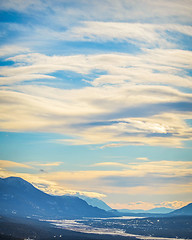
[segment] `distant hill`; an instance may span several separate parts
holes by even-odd
[[[93,198],[82,195],[77,193],[77,194],[71,196],[74,196],[79,197],[79,198],[84,200],[85,201],[90,205],[94,207],[97,207],[106,211],[108,211],[112,210],[112,208],[108,206],[105,202],[97,198]]]
[[[124,213],[122,212],[127,213],[136,213],[134,214],[139,213],[145,213],[160,214],[166,214],[171,212],[175,209],[173,209],[162,207],[158,208],[154,208],[149,210],[143,210],[139,209],[137,210],[121,209],[120,210],[118,209],[119,212]]]
[[[70,219],[84,217],[107,217],[113,215],[103,210],[89,205],[83,200],[77,197],[67,196],[52,196],[45,193],[37,189],[31,184],[21,178],[15,177],[4,178],[0,178],[0,215],[14,215],[23,217],[27,217],[27,216],[35,218],[52,219],[63,219],[67,218]]]
[[[138,209],[138,210],[124,209],[117,209],[118,212],[123,213],[145,213],[145,210]]]
[[[185,216],[192,216],[192,203],[189,204],[185,206],[170,213],[169,215],[173,216],[177,215],[175,216],[182,216],[180,215]]]
[[[173,211],[174,211],[174,209],[163,207],[158,207],[160,208],[155,208],[145,211],[148,213],[157,213],[160,214],[158,213],[165,214],[169,213]]]

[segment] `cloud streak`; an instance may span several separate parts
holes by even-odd
[[[174,43],[173,38],[168,35],[172,32],[173,33],[178,32],[176,33],[192,36],[192,27],[187,25],[171,24],[165,24],[161,25],[153,24],[131,23],[113,22],[92,22],[90,21],[82,23],[82,26],[78,26],[71,29],[65,32],[61,33],[56,33],[61,40],[80,41],[92,42],[117,41],[129,42],[136,45],[143,46],[148,46],[153,47],[157,46],[169,48],[167,47],[174,47],[176,43]]]
[[[2,76],[0,82],[5,85],[1,87],[1,121],[0,126],[2,130],[13,131],[31,131],[62,133],[73,138],[68,140],[60,140],[57,142],[81,145],[94,144],[100,144],[104,146],[120,146],[129,144],[144,145],[163,145],[181,147],[183,141],[191,139],[191,129],[184,120],[191,119],[191,93],[184,92],[176,87],[191,88],[191,78],[187,73],[191,67],[191,51],[172,49],[168,50],[162,49],[144,49],[142,53],[134,55],[130,54],[104,54],[61,56],[49,56],[37,53],[33,53],[18,55],[5,59],[16,63],[10,66],[1,67]],[[69,71],[81,74],[81,86],[77,89],[58,89],[57,84],[57,77],[52,75],[58,71]],[[54,79],[56,87],[49,87],[38,83],[38,79]],[[15,83],[30,80],[37,80],[36,85],[12,85]],[[90,81],[85,81],[84,77],[91,75],[97,70],[100,76]]]
[[[92,87],[75,90],[61,90],[48,87],[28,86],[16,87],[17,91],[6,88],[1,91],[1,121],[0,126],[2,130],[13,131],[30,131],[32,130],[42,132],[46,131],[60,133],[75,137],[75,140],[64,140],[76,144],[96,144],[121,143],[127,144],[131,143],[155,145],[162,144],[181,146],[181,141],[187,140],[191,140],[191,130],[184,119],[190,119],[191,115],[190,111],[185,112],[185,107],[191,98],[191,94],[182,93],[169,87],[159,87],[153,86],[149,87],[143,86],[136,86],[118,87],[92,88]],[[168,113],[173,107],[175,103],[174,112]],[[144,118],[143,113],[146,115]]]
[[[9,169],[20,168],[24,168],[31,169],[32,167],[24,163],[19,163],[11,161],[5,160],[0,160],[0,168],[5,169]]]

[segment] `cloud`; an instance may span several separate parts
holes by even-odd
[[[64,184],[59,184],[57,181],[53,180],[54,181],[46,179],[45,176],[46,172],[44,172],[44,171],[37,175],[37,174],[24,173],[11,171],[7,171],[3,169],[0,169],[0,177],[4,178],[12,176],[19,177],[20,177],[34,185],[34,186],[42,191],[52,195],[59,195],[59,196],[68,194],[73,195],[77,194],[77,193],[84,196],[97,198],[102,199],[100,198],[106,197],[106,195],[98,192],[88,191],[84,191],[76,190],[75,185],[74,188],[70,189]],[[17,163],[8,161],[12,163],[8,165],[16,166],[18,167]]]
[[[59,165],[63,164],[63,162],[59,162],[45,163],[31,162],[29,163],[28,164],[35,166],[39,166],[48,167],[61,166]]]
[[[16,168],[24,168],[31,169],[32,167],[28,165],[29,164],[15,162],[6,160],[0,160],[0,167],[3,169],[7,169],[11,168],[15,169]]]
[[[191,95],[187,93],[183,93],[170,87],[162,86],[144,86],[130,85],[121,87],[104,87],[98,88],[88,87],[80,89],[73,89],[69,90],[63,89],[59,89],[43,86],[19,86],[1,89],[1,118],[0,129],[8,131],[27,131],[52,132],[61,133],[72,137],[74,139],[62,140],[57,141],[61,143],[78,144],[100,144],[105,146],[112,144],[111,146],[117,145],[136,144],[163,145],[182,147],[182,141],[191,140],[191,130],[184,119],[191,119],[191,112],[186,110],[190,109],[187,104],[191,101]]]
[[[173,33],[177,32],[178,33],[187,35],[192,36],[191,32],[192,27],[187,25],[171,24],[163,24],[163,25],[140,23],[115,22],[105,22],[89,21],[87,22],[83,22],[82,25],[73,27],[64,33],[57,33],[58,38],[65,40],[76,41],[88,41],[97,42],[112,41],[129,42],[138,46],[148,46],[153,47],[157,46],[166,47],[174,47],[176,43],[174,43],[174,39],[168,35],[172,32]]]
[[[148,161],[150,160],[146,157],[139,157],[135,159],[138,159],[136,160]]]
[[[102,163],[98,163],[91,165],[94,167],[101,166],[112,167],[110,166],[115,167],[127,167],[127,165],[125,164],[120,163],[116,162],[103,162]]]
[[[18,45],[4,45],[0,47],[0,57],[5,57],[12,56],[18,54],[25,53],[29,53],[30,51],[30,49],[29,48],[25,48]]]
[[[35,80],[44,79],[55,79],[55,77],[46,75],[36,74],[30,74],[32,75],[28,74],[29,75],[25,74],[27,75],[19,75],[4,77],[0,77],[0,85],[6,85],[13,84],[18,82],[27,81]]]
[[[85,81],[93,86],[114,85],[126,86],[128,82],[133,84],[158,85],[168,85],[186,87],[192,87],[191,78],[186,72],[192,67],[190,60],[192,56],[191,52],[182,50],[172,49],[168,50],[162,49],[156,49],[148,50],[144,49],[142,53],[134,55],[128,54],[100,54],[86,55],[58,56],[47,56],[42,54],[34,53],[18,55],[6,59],[6,61],[12,61],[16,63],[16,65],[5,67],[1,67],[1,82],[3,85],[7,84],[35,79],[46,79],[57,78],[49,75],[59,71],[71,71],[83,75],[82,79],[96,70],[102,72],[106,72],[106,74],[100,74],[100,76],[90,81]]]
[[[166,202],[162,202],[161,205],[162,207],[166,207],[176,209],[182,208],[183,207],[192,202],[190,201],[187,202],[183,201],[164,201]]]
[[[183,189],[181,188],[173,191],[173,193],[178,191],[190,191],[189,185],[192,183],[192,163],[182,161],[178,162],[170,161],[161,161],[157,162],[143,162],[139,164],[137,163],[123,164],[123,170],[117,170],[89,171],[57,172],[47,173],[44,177],[52,181],[60,182],[60,184],[64,183],[70,186],[76,185],[76,187],[80,186],[87,189],[91,188],[94,184],[95,187],[102,185],[105,191],[107,187],[113,189],[112,191],[129,188],[142,187],[148,187],[152,189],[159,188],[153,193],[158,195],[162,188],[164,192],[164,189],[175,186],[183,186]],[[98,166],[115,166],[121,165],[118,163],[110,164],[104,163]]]
[[[46,51],[52,51],[51,45],[61,43],[64,41],[71,41],[75,39],[78,41],[82,39],[98,41],[102,37],[106,40],[120,39],[120,41],[127,40],[134,44],[137,40],[137,46],[141,46],[141,39],[147,43],[151,42],[155,46],[163,45],[170,46],[174,46],[175,38],[170,38],[170,33],[178,32],[181,34],[189,34],[191,16],[190,1],[186,0],[182,3],[178,0],[170,1],[160,0],[154,3],[152,0],[143,1],[123,0],[113,0],[113,2],[108,0],[100,1],[62,1],[58,0],[53,2],[40,0],[28,1],[19,0],[19,4],[9,0],[2,0],[0,8],[3,11],[9,11],[18,13],[24,17],[29,16],[28,20],[24,23],[16,19],[13,24],[4,23],[4,34],[9,37],[9,42],[21,44],[33,49],[38,49],[41,53],[46,44]],[[100,29],[98,24],[103,24]],[[157,40],[160,36],[162,41]],[[145,34],[148,38],[144,38]],[[114,33],[117,32],[118,36]]]
[[[49,5],[45,4],[42,0],[27,0],[29,1],[21,0],[14,1],[8,0],[2,0],[1,3],[0,9],[6,11],[14,11],[22,13],[33,13],[37,11],[47,10],[46,9],[46,7]]]
[[[0,129],[4,131],[29,131],[59,133],[64,134],[66,139],[55,141],[62,144],[91,145],[99,145],[100,148],[130,145],[141,145],[179,147],[183,147],[185,141],[191,140],[192,136],[191,126],[187,125],[186,120],[191,118],[191,96],[192,81],[190,73],[192,53],[181,44],[180,49],[172,48],[174,42],[172,34],[191,36],[189,2],[185,0],[185,5],[176,0],[169,2],[163,0],[159,1],[115,1],[111,4],[108,0],[101,2],[76,1],[68,2],[55,1],[54,6],[51,1],[43,2],[39,0],[26,2],[20,0],[21,6],[9,1],[3,1],[0,8],[6,10],[17,11],[21,14],[31,12],[31,24],[14,23],[14,24],[7,23],[8,32],[16,31],[20,37],[13,45],[3,45],[1,50],[4,61],[11,61],[13,65],[1,66],[0,89],[1,96]],[[47,54],[43,54],[44,50],[33,46],[32,42],[42,41],[46,49],[53,49],[46,46],[55,42],[74,40],[78,46],[79,41],[114,41],[119,44],[119,41],[127,41],[137,45],[137,51],[132,53],[108,53],[104,50],[94,50],[95,54],[86,53],[76,54],[69,53],[65,55],[53,55],[47,50]],[[78,86],[70,85],[70,81],[65,77],[68,71],[79,75]],[[42,15],[44,11],[44,21],[40,24],[32,18]],[[60,85],[68,84],[69,89],[59,89]],[[142,43],[149,44],[141,49]],[[58,77],[58,72],[62,73],[62,77]],[[47,87],[51,83],[55,87]],[[94,9],[91,13],[88,9]],[[50,24],[46,24],[47,18]]]
[[[169,185],[167,186],[180,184],[182,185],[186,185],[190,183],[192,179],[192,177],[191,175],[187,176],[172,176],[174,177],[168,176],[168,177],[156,174],[146,174],[143,176],[111,176],[103,177],[102,180],[104,183],[104,185],[114,186],[115,187],[124,188],[129,187],[127,188],[138,187],[143,187],[141,186],[152,188],[158,187],[160,188],[165,185]]]
[[[96,198],[101,199],[107,196],[104,194],[99,193],[95,192],[78,191],[72,190],[65,190],[64,194],[66,195],[79,196],[84,196],[92,198]]]
[[[47,16],[52,17],[51,20],[57,22],[61,24],[66,24],[65,20],[69,23],[69,19],[74,21],[86,19],[93,20],[101,20],[108,21],[112,20],[119,21],[127,20],[128,21],[137,19],[139,21],[148,21],[152,20],[157,22],[160,20],[166,22],[170,21],[171,22],[188,22],[191,18],[190,6],[190,1],[186,0],[182,2],[178,0],[171,1],[159,0],[155,2],[151,0],[144,1],[136,0],[113,0],[112,2],[108,0],[100,1],[73,1],[60,1],[58,0],[53,2],[49,0],[45,2],[41,0],[37,0],[29,1],[20,0],[16,3],[10,0],[2,0],[0,8],[7,11],[11,10],[28,13],[35,12],[39,11],[39,15],[43,10],[45,18]]]

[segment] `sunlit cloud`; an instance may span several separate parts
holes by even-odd
[[[103,162],[101,163],[97,163],[91,166],[95,167],[93,166],[97,167],[98,166],[106,166],[107,168],[107,166],[111,167],[109,166],[120,167],[125,167],[128,165],[116,162]]]
[[[181,147],[182,141],[191,139],[191,131],[185,120],[191,118],[191,112],[184,109],[189,109],[191,98],[191,94],[182,92],[167,86],[156,86],[134,85],[126,84],[122,86],[88,87],[70,90],[53,88],[44,86],[26,86],[4,87],[1,91],[1,117],[2,121],[0,127],[9,131],[25,131],[34,130],[42,132],[44,131],[64,133],[74,138],[70,140],[60,140],[60,142],[79,145],[88,144],[101,144],[105,146],[114,146],[130,144],[134,144],[165,145]],[[170,114],[166,113],[171,109],[176,109]],[[121,118],[126,114],[129,118]]]
[[[138,159],[136,160],[148,161],[150,160],[146,157],[139,157],[135,159]]]
[[[62,56],[48,56],[41,54],[34,53],[19,55],[7,59],[21,64],[15,66],[5,67],[1,67],[1,74],[2,72],[1,82],[8,80],[8,85],[11,77],[15,81],[22,81],[31,79],[46,78],[54,78],[48,74],[58,71],[65,71],[70,70],[82,74],[88,74],[97,69],[108,73],[88,82],[95,86],[106,84],[122,84],[126,82],[131,82],[139,84],[167,84],[186,87],[192,87],[191,82],[191,77],[186,74],[185,70],[190,69],[191,67],[191,59],[192,55],[190,51],[174,49],[167,50],[163,49],[154,49],[150,50],[144,49],[142,53],[134,55],[128,54],[110,54],[90,55],[86,56],[84,55]],[[18,75],[22,78],[19,80]],[[180,75],[182,71],[183,76]]]
[[[65,40],[78,41],[76,40],[85,41],[102,41],[100,42],[109,41],[127,41],[133,44],[138,45],[145,46],[147,45],[151,47],[157,46],[166,47],[175,47],[175,44],[173,42],[173,38],[169,36],[170,32],[175,32],[187,35],[192,36],[191,31],[192,33],[192,27],[187,25],[178,25],[170,24],[166,25],[166,24],[161,25],[153,24],[131,23],[121,22],[95,22],[90,21],[88,22],[83,22],[81,26],[75,27],[69,30],[65,33],[55,33],[58,38]],[[165,33],[169,31],[169,34]]]
[[[27,53],[31,52],[30,51],[30,49],[29,48],[25,48],[18,45],[2,45],[4,46],[0,47],[0,57],[3,57],[12,56],[16,54]]]
[[[60,196],[65,195],[74,195],[78,193],[78,194],[89,197],[98,198],[100,199],[106,197],[106,195],[102,193],[90,191],[84,191],[76,190],[75,185],[73,189],[69,189],[66,184],[60,184],[56,181],[54,180],[52,181],[45,178],[41,175],[26,173],[17,172],[11,171],[5,171],[5,169],[1,169],[0,167],[0,177],[3,178],[9,177],[12,176],[16,177],[20,177],[34,185],[37,188],[42,191],[52,195],[56,195]],[[14,162],[13,162],[13,166],[19,166]]]
[[[0,166],[2,169],[17,168],[28,168],[28,169],[32,168],[32,167],[28,165],[29,164],[15,162],[6,160],[0,160]]]
[[[37,166],[50,167],[59,166],[64,163],[62,162],[58,162],[44,163],[33,162],[29,162],[28,164],[33,166]]]
[[[169,208],[178,209],[185,206],[190,203],[192,203],[190,201],[184,202],[186,201],[164,201],[166,202],[162,202],[160,206]]]

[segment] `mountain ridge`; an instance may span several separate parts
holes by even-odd
[[[174,216],[182,216],[180,215],[184,216],[183,215],[187,216],[191,216],[192,214],[192,203],[189,203],[189,204],[185,206],[170,213],[169,215]]]
[[[158,208],[152,209],[148,211],[121,209],[122,210],[111,210],[106,211],[97,207],[94,207],[89,203],[82,199],[77,196],[58,196],[50,195],[40,190],[35,187],[30,183],[21,178],[17,177],[9,177],[7,178],[0,178],[0,214],[5,215],[16,215],[24,217],[40,218],[47,219],[70,219],[86,217],[110,217],[123,216],[123,213],[128,214],[139,214],[137,213],[146,214],[163,214],[169,216],[192,215],[192,203],[179,209],[167,213],[168,209],[164,208],[164,212],[160,212],[163,208]],[[95,198],[90,198],[90,200],[95,200]],[[106,203],[106,206],[110,207]]]
[[[118,209],[116,210],[122,213],[124,212],[127,213],[149,213],[162,214],[166,214],[171,212],[175,210],[174,209],[162,207],[157,207],[159,208],[154,208],[147,210],[137,209],[133,210],[127,209]]]
[[[78,218],[85,217],[108,217],[113,215],[103,210],[89,205],[83,200],[77,197],[67,196],[64,197],[60,196],[53,196],[46,193],[36,188],[31,184],[21,178],[15,177],[10,177],[8,178],[0,178],[0,187],[1,191],[0,198],[0,214],[5,215],[16,215],[26,217],[52,219]]]
[[[94,207],[97,207],[106,211],[109,211],[113,209],[109,206],[103,201],[99,199],[94,197],[95,198],[84,196],[86,195],[82,195],[77,193],[78,194],[72,195],[67,194],[62,196],[75,196],[80,198],[81,199],[85,201],[90,205]]]

